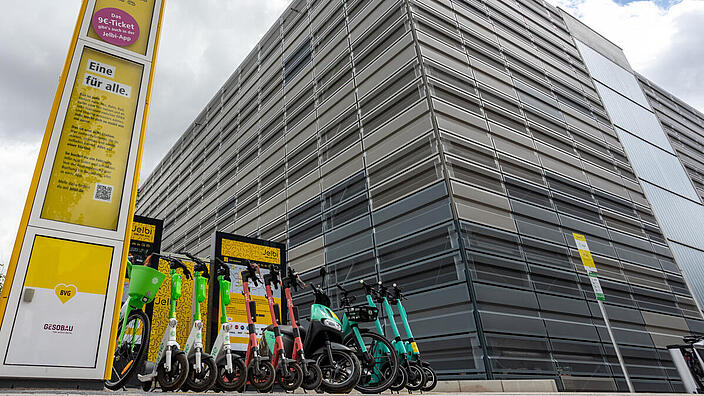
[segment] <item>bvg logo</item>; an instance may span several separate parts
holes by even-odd
[[[76,295],[77,291],[76,286],[72,285],[59,284],[54,288],[55,293],[63,305],[70,300]]]
[[[131,239],[150,243],[154,242],[156,227],[152,225],[134,222],[136,223],[133,223]]]

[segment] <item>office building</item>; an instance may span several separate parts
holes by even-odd
[[[211,234],[217,230],[287,243],[289,264],[317,283],[318,266],[326,265],[330,280],[357,290],[360,279],[400,284],[408,294],[407,308],[422,351],[444,379],[551,378],[564,390],[623,390],[627,389],[572,235],[584,233],[596,262],[616,336],[637,391],[673,391],[683,389],[665,346],[680,341],[683,334],[704,331],[704,321],[676,259],[696,260],[696,254],[678,252],[676,246],[697,251],[701,246],[670,226],[681,213],[656,204],[672,195],[701,210],[701,202],[676,156],[681,150],[697,162],[697,154],[668,143],[667,134],[658,121],[660,108],[651,101],[676,102],[673,112],[694,111],[633,73],[621,49],[565,13],[540,0],[299,0],[293,2],[180,138],[140,189],[137,214],[165,220],[163,249],[208,255]],[[651,175],[642,154],[662,150],[671,167]],[[655,93],[656,99],[644,96],[637,79]],[[308,291],[296,297],[303,306],[312,300]]]

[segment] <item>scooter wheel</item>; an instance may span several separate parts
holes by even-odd
[[[405,388],[408,380],[408,376],[406,368],[400,365],[398,368],[397,374],[394,381],[389,389],[392,391],[398,392]]]
[[[167,373],[165,365],[165,357],[161,359],[157,368],[157,381],[162,391],[173,391],[181,388],[187,379],[188,373],[188,361],[184,353],[179,353],[172,356],[171,371]]]
[[[230,374],[223,363],[218,368],[218,375],[216,379],[216,387],[225,392],[232,392],[241,390],[244,386],[247,379],[247,369],[243,360],[236,356],[232,356],[233,371]]]
[[[306,364],[306,373],[303,377],[303,380],[301,386],[304,390],[314,390],[319,388],[322,382],[322,372],[320,368],[315,362],[303,363]]]
[[[413,362],[408,365],[408,379],[406,387],[409,391],[415,391],[421,389],[421,387],[425,385],[426,381],[426,376],[424,371],[421,365],[417,363]]]
[[[421,391],[426,392],[432,391],[437,385],[438,379],[436,373],[427,363],[423,365],[423,369],[426,375],[426,381],[425,386],[421,387]]]
[[[261,393],[269,392],[273,386],[276,379],[276,372],[271,362],[260,360],[258,369],[254,367],[255,361],[251,362],[247,370],[249,382]]]
[[[204,392],[212,388],[215,383],[218,373],[217,367],[213,358],[202,356],[201,363],[200,373],[196,371],[196,367],[195,356],[191,356],[188,360],[189,370],[187,378],[184,387],[195,392]]]
[[[303,379],[303,372],[300,366],[296,362],[292,362],[287,365],[286,371],[284,371],[283,366],[280,366],[281,370],[277,370],[277,382],[281,388],[285,391],[293,391],[301,386]]]

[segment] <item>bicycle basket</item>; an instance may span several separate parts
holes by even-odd
[[[155,269],[141,265],[135,265],[132,269],[128,292],[130,297],[139,299],[146,303],[152,302],[158,291],[166,277],[167,276]]]
[[[372,322],[376,320],[378,316],[379,311],[376,307],[364,306],[357,307],[352,307],[347,309],[346,312],[349,320],[357,322]]]

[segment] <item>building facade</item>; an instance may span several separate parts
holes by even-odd
[[[652,100],[675,101],[641,77],[641,83],[656,94],[646,100],[621,50],[560,10],[540,0],[296,0],[284,13],[191,125],[140,189],[137,214],[165,219],[163,249],[207,255],[212,233],[217,230],[287,243],[289,264],[306,275],[306,280],[319,283],[317,267],[326,266],[330,281],[358,290],[359,279],[400,284],[408,294],[407,308],[423,353],[445,379],[555,378],[563,390],[627,390],[626,386],[571,233],[585,234],[598,268],[615,334],[637,391],[674,391],[682,388],[665,346],[679,341],[684,334],[704,332],[701,314],[673,254],[676,242],[689,249],[699,247],[664,229],[672,222],[665,211],[657,213],[646,188],[657,185],[680,197],[679,189],[642,173],[623,139],[647,137],[662,145],[655,126],[635,123],[617,106],[628,100],[654,117]],[[313,298],[305,290],[296,299],[304,307]],[[619,71],[622,81],[603,74],[604,67]]]

